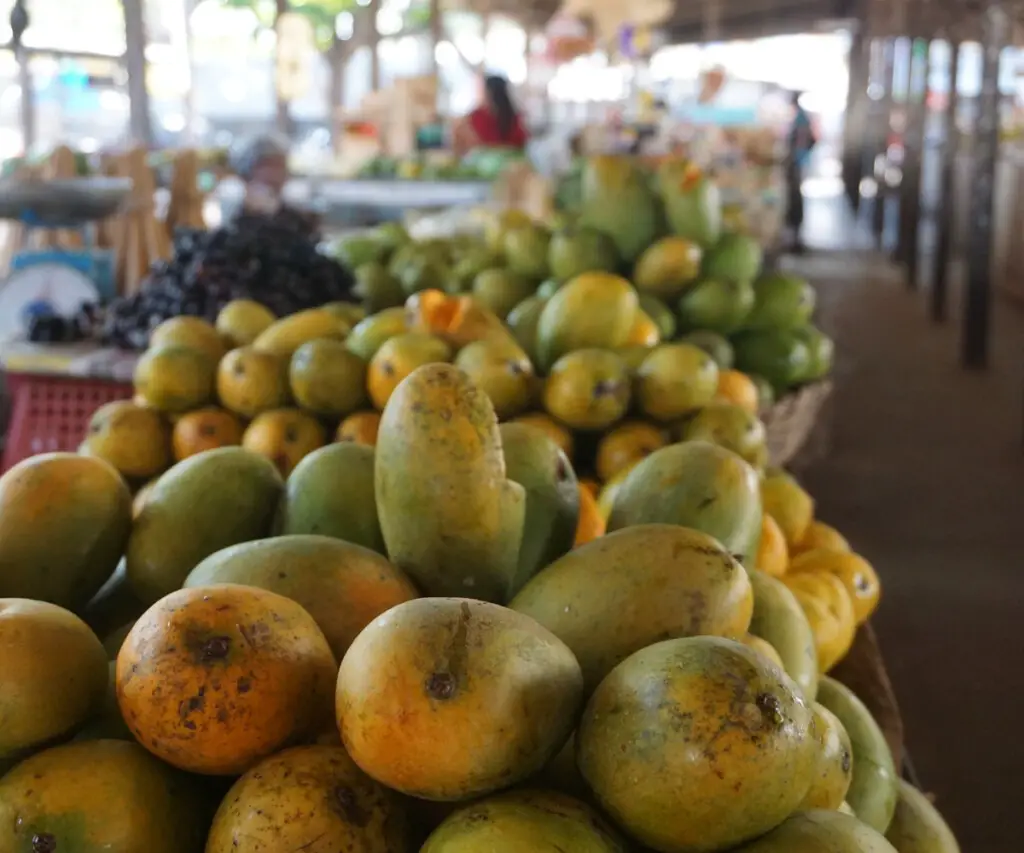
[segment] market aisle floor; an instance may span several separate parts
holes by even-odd
[[[801,475],[817,499],[820,518],[836,523],[877,567],[884,582],[884,602],[875,620],[905,719],[908,747],[922,784],[936,795],[967,853],[1007,853],[1020,848],[1020,774],[1024,761],[1024,738],[1020,737],[1024,684],[1018,651],[1024,600],[1024,566],[1021,543],[1024,532],[1024,461],[1021,394],[1024,387],[1024,313],[1005,304],[996,304],[992,370],[968,374],[958,366],[958,323],[939,328],[927,321],[923,296],[908,293],[882,258],[867,251],[820,253],[792,263],[819,284],[822,325],[838,338],[837,386],[825,420],[829,454],[811,461]]]

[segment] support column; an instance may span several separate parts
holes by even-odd
[[[932,319],[939,322],[944,321],[947,315],[948,270],[952,259],[952,239],[954,220],[952,202],[954,194],[956,167],[960,136],[957,125],[958,97],[957,83],[959,74],[960,42],[951,40],[949,45],[950,51],[950,62],[948,72],[948,98],[943,121],[944,127],[940,153],[941,183],[935,202],[937,231],[932,269],[932,282],[930,305]]]
[[[1008,41],[1010,33],[1010,15],[999,0],[990,0],[983,13],[983,51],[982,78],[973,150],[972,191],[970,208],[971,220],[968,247],[968,262],[962,344],[962,364],[968,368],[977,369],[986,367],[988,355],[991,285],[991,267],[993,236],[993,206],[995,171],[999,140],[999,71],[1001,54]]]
[[[852,37],[849,54],[849,87],[843,135],[843,180],[848,199],[855,212],[860,208],[860,184],[864,174],[864,150],[868,126],[867,117],[869,106],[867,87],[869,82],[870,58],[870,40],[864,36],[864,28],[862,25]]]
[[[921,173],[925,131],[927,80],[929,45],[925,39],[916,38],[911,42],[909,59],[910,63],[905,109],[906,121],[903,137],[904,156],[902,170],[897,258],[906,268],[906,283],[909,289],[917,289],[918,280]]]
[[[881,247],[884,242],[885,225],[888,194],[883,174],[878,174],[877,168],[878,157],[885,155],[891,128],[891,119],[893,99],[892,94],[895,50],[896,44],[894,38],[886,38],[879,41],[880,59],[880,73],[878,81],[880,96],[875,108],[876,112],[873,123],[875,127],[874,152],[875,156],[872,161],[872,170],[877,182],[877,189],[873,214],[872,228],[877,245]]]
[[[151,145],[153,140],[152,125],[148,91],[146,83],[146,65],[145,54],[146,36],[143,12],[143,0],[123,0],[126,38],[125,64],[128,81],[131,135],[136,143],[145,146]]]

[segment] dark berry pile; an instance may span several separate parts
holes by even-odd
[[[354,279],[348,269],[317,251],[319,235],[314,222],[300,212],[284,209],[271,216],[243,214],[221,229],[209,231],[182,228],[174,235],[172,259],[154,264],[137,295],[113,301],[108,309],[102,335],[105,343],[131,349],[144,349],[151,329],[172,316],[189,315],[203,317],[213,323],[220,309],[232,299],[251,299],[263,304],[280,317],[332,301],[356,301],[352,294]]]

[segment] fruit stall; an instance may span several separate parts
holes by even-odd
[[[417,236],[395,221],[324,243],[312,221],[292,211],[243,217],[215,230],[183,229],[133,293],[114,298],[92,325],[95,343],[132,359],[132,382],[86,415],[57,452],[7,456],[0,496],[0,851],[154,853],[566,851],[688,853],[956,853],[957,843],[930,799],[903,778],[902,724],[869,621],[883,593],[880,577],[786,466],[800,450],[828,395],[834,344],[814,324],[815,284],[766,264],[762,243],[724,215],[717,183],[696,164],[667,159],[653,168],[627,156],[594,156],[581,163],[572,202],[541,221],[516,208],[480,210],[470,228]]]

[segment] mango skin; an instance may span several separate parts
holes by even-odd
[[[265,537],[270,532],[284,485],[275,467],[269,460],[241,448],[229,447],[214,450],[186,459],[165,473],[155,485],[135,523],[126,551],[128,579],[138,598],[145,604],[151,604],[181,587],[189,572],[206,557],[228,546]]]
[[[628,853],[625,844],[592,808],[566,795],[540,790],[518,790],[494,796],[461,808],[450,816],[431,835],[419,853],[480,853],[486,851],[507,853]]]
[[[791,680],[775,666],[742,644],[713,636],[663,641],[629,656],[605,678],[590,699],[577,732],[577,764],[605,812],[639,842],[662,853],[709,853],[727,849],[769,831],[793,812],[808,791],[816,766],[816,751],[810,736],[812,712]]]
[[[940,813],[922,792],[904,780],[899,780],[899,796],[894,816],[885,836],[899,853],[960,853],[959,844]]]
[[[375,466],[375,491],[380,526],[390,559],[428,595],[464,595],[487,601],[503,601],[517,572],[526,511],[526,493],[522,486],[507,479],[499,429],[491,401],[461,371],[449,364],[435,363],[418,368],[397,386],[384,411],[378,435]]]
[[[13,466],[0,479],[0,598],[24,598],[45,601],[75,610],[85,605],[112,575],[122,555],[131,529],[131,494],[116,469],[101,460],[68,453],[53,453],[33,456]]]
[[[732,853],[898,853],[887,840],[868,826],[853,817],[837,811],[800,811],[790,817],[778,827],[761,838],[735,849]]]
[[[852,777],[853,765],[853,753],[849,736],[839,719],[820,703],[813,703],[814,720],[813,735],[819,746],[818,769],[810,790],[801,805],[801,810],[823,809],[828,810],[838,810],[845,801]]]
[[[208,822],[204,816],[203,799],[195,780],[161,763],[137,744],[113,739],[68,744],[33,756],[0,779],[0,826],[5,827],[0,839],[0,853],[25,853],[45,849],[75,853],[194,853],[202,848]],[[52,846],[45,848],[33,843],[34,837],[48,837]]]
[[[435,801],[456,801],[481,796],[524,780],[547,764],[567,740],[576,721],[583,698],[582,673],[574,656],[564,643],[528,617],[494,604],[463,598],[422,598],[396,606],[375,620],[361,632],[342,661],[337,681],[336,710],[342,741],[355,762],[376,781],[408,795]],[[458,748],[453,748],[452,733],[458,732]]]
[[[798,600],[784,584],[759,570],[753,569],[749,572],[754,594],[754,609],[750,629],[751,633],[771,644],[782,659],[786,673],[797,683],[806,698],[811,702],[818,694],[819,670],[813,632]]]
[[[505,422],[499,429],[509,479],[521,485],[526,490],[526,510],[518,571],[507,592],[508,598],[512,598],[536,574],[572,549],[579,518],[580,509],[577,479],[569,459],[553,440],[540,430],[527,424]]]
[[[276,321],[257,336],[252,345],[255,349],[289,359],[299,347],[308,342],[320,338],[344,339],[351,329],[351,324],[335,315],[331,311],[321,308],[302,311]]]
[[[566,643],[580,662],[587,690],[591,692],[614,667],[636,651],[661,640],[701,635],[718,635],[736,639],[744,636],[750,623],[754,597],[745,570],[714,539],[698,532],[673,525],[637,525],[605,536],[577,548],[538,574],[510,603],[510,608],[532,617]]]
[[[258,587],[288,598],[301,605],[314,619],[326,638],[336,659],[340,660],[357,635],[368,623],[391,607],[417,597],[418,593],[408,578],[379,554],[355,544],[319,535],[286,535],[230,547],[208,557],[189,574],[184,587],[200,587],[228,583]]]
[[[84,622],[67,610],[47,603],[22,599],[0,599],[0,670],[3,688],[0,695],[0,762],[11,760],[50,741],[69,736],[87,720],[102,704],[108,676],[105,651],[99,640]]]
[[[331,853],[348,850],[364,853],[390,853],[409,849],[409,833],[403,807],[398,797],[363,774],[340,746],[313,745],[292,748],[266,759],[235,783],[217,811],[206,847],[206,853],[270,853],[274,851],[302,851],[306,853]]]
[[[611,531],[639,524],[666,523],[692,528],[712,536],[742,562],[749,565],[755,557],[760,536],[762,513],[758,476],[751,466],[732,452],[707,442],[693,441],[668,446],[655,451],[632,468],[617,492],[607,529]]]
[[[846,800],[859,819],[881,833],[887,832],[895,812],[899,793],[899,776],[888,744],[882,731],[863,702],[848,687],[825,675],[819,684],[818,701],[838,718],[848,733],[853,753],[853,776]]]
[[[278,513],[277,529],[282,534],[311,534],[329,536],[369,548],[381,554],[386,552],[377,516],[374,489],[375,454],[373,447],[353,442],[339,442],[314,451],[303,458],[288,477]]]

